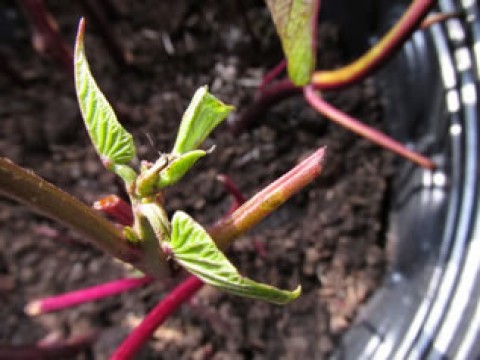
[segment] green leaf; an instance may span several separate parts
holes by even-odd
[[[136,180],[136,184],[135,188],[138,196],[143,197],[150,196],[158,192],[159,173],[167,166],[168,162],[168,155],[162,153],[159,158],[151,166],[144,163],[141,167],[141,173]]]
[[[172,153],[177,154],[182,154],[197,149],[198,147],[213,130],[217,126],[223,121],[234,108],[233,106],[227,105],[222,102],[208,92],[208,86],[203,86],[198,89],[183,116]]]
[[[297,287],[294,291],[281,290],[272,286],[256,282],[247,278],[242,277],[221,251],[217,247],[214,242],[205,230],[188,215],[182,211],[177,211],[172,220],[172,226],[171,241],[169,244],[172,248],[175,260],[179,262],[183,267],[206,283],[228,292],[238,295],[262,300],[278,304],[285,304],[297,298],[301,292],[301,286]]]
[[[113,110],[103,94],[98,87],[91,73],[84,50],[84,35],[85,29],[83,18],[80,22],[77,35],[74,57],[74,64],[75,86],[82,115],[92,142],[107,168],[114,170],[114,164],[124,164],[130,161],[135,155],[135,148],[131,134],[126,131],[119,123]]]
[[[124,182],[128,185],[132,184],[136,179],[138,175],[137,174],[130,166],[119,164],[115,164],[110,167],[111,172],[112,171],[124,180]]]
[[[266,2],[281,40],[282,45],[288,64],[288,73],[290,78],[295,85],[300,86],[306,85],[310,82],[312,74],[315,68],[316,57],[315,50],[315,33],[319,0],[266,0]]]
[[[167,239],[171,231],[170,223],[167,215],[164,208],[157,203],[153,202],[154,203],[144,203],[139,206],[140,212],[147,218],[150,225],[153,230],[157,240],[157,244]]]
[[[181,155],[170,163],[159,175],[158,187],[161,189],[174,184],[178,182],[198,160],[202,157],[206,155],[206,152],[202,150],[193,150],[195,151],[190,151]]]

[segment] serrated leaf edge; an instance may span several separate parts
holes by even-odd
[[[172,218],[172,229],[170,245],[176,261],[180,263],[187,270],[201,279],[205,282],[222,290],[238,295],[270,302],[277,304],[286,304],[297,298],[301,292],[301,288],[299,285],[294,291],[282,290],[267,284],[259,283],[247,278],[241,276],[233,265],[217,247],[206,231],[187,214],[181,211],[177,211]],[[216,269],[212,270],[205,267],[210,266]]]
[[[135,147],[133,141],[132,135],[125,130],[118,121],[114,112],[108,101],[98,86],[91,72],[85,53],[84,43],[85,25],[84,19],[81,19],[79,24],[74,53],[74,72],[76,92],[82,115],[90,137],[102,160],[109,168],[115,164],[125,164],[134,158],[135,154]],[[111,121],[98,121],[105,117],[109,117]],[[94,134],[104,134],[103,138]]]

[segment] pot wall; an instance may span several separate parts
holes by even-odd
[[[475,1],[439,1],[438,11],[464,10],[467,15],[463,20],[454,19],[417,32],[377,78],[385,98],[385,122],[389,133],[407,145],[434,158],[439,166],[433,173],[399,160],[397,174],[392,184],[389,211],[388,247],[391,257],[391,268],[384,283],[361,312],[351,330],[346,334],[334,358],[416,359],[421,358],[476,358],[480,353],[480,272],[478,257],[480,253],[480,224],[478,210],[479,140],[478,117],[480,112],[477,101],[478,96],[480,29],[479,8]],[[364,10],[352,9],[355,18],[363,11],[374,25],[379,35],[393,24],[409,3],[404,1],[367,1],[354,4],[365,4]],[[362,18],[358,33],[344,31],[350,42],[361,45],[351,47],[355,53],[376,36],[368,37],[370,30]],[[345,28],[353,20],[351,15],[342,20]],[[366,36],[366,40],[358,40],[359,35]]]

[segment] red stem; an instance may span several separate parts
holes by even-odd
[[[400,50],[403,44],[419,26],[423,19],[435,4],[436,0],[415,0],[391,30],[374,46],[362,56],[349,65],[340,68],[336,70],[317,71],[312,78],[312,84],[318,89],[336,89],[344,87],[363,80]]]
[[[335,70],[323,70],[315,72],[312,77],[312,83],[319,89],[339,89],[360,81],[368,76],[401,49],[402,45],[417,28],[423,19],[435,4],[436,0],[415,0],[394,27],[374,46],[362,56],[352,63]],[[252,104],[238,116],[237,120],[231,125],[232,131],[236,134],[246,130],[266,113],[270,107],[293,95],[301,93],[301,88],[295,86],[288,80],[283,80],[276,84],[262,89],[257,94],[256,98]]]
[[[63,294],[36,300],[27,304],[25,308],[25,312],[30,315],[33,316],[55,311],[85,303],[101,299],[118,294],[143,286],[152,282],[153,278],[149,276],[142,276],[144,277],[132,278],[126,278],[79,290],[70,292]]]
[[[231,130],[235,135],[248,129],[251,125],[265,114],[270,107],[291,96],[302,93],[302,88],[294,85],[289,79],[283,79],[265,88],[261,93],[257,94],[256,98],[252,104],[248,108],[238,115],[238,119],[231,124]]]
[[[172,290],[167,296],[158,303],[154,309],[150,311],[140,324],[135,328],[110,357],[110,360],[124,360],[131,359],[147,340],[148,341],[156,329],[175,311],[179,308],[182,303],[188,300],[202,287],[204,283],[194,276],[190,276]]]
[[[100,199],[93,204],[93,208],[111,217],[118,223],[125,226],[132,226],[134,218],[131,206],[125,201],[119,197],[115,195],[110,195]]]
[[[262,82],[259,86],[257,92],[262,94],[266,87],[286,69],[287,63],[285,59],[282,59],[278,64],[267,72],[263,78]]]
[[[385,148],[394,152],[403,157],[408,159],[421,166],[428,169],[434,169],[435,165],[431,160],[416,152],[408,149],[402,144],[381,132],[366,125],[330,105],[317,94],[313,86],[308,86],[304,88],[304,94],[306,99],[313,108],[331,120],[340,125],[373,142]]]
[[[230,214],[243,204],[246,200],[245,198],[236,185],[232,179],[227,175],[223,174],[219,174],[216,179],[221,182],[225,188],[230,194],[232,196],[234,201],[229,210],[227,214]]]

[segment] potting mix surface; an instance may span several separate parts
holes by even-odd
[[[380,283],[387,264],[385,252],[386,198],[388,179],[393,175],[392,156],[385,151],[324,119],[298,97],[284,102],[267,112],[253,128],[238,135],[232,135],[227,124],[220,126],[206,142],[205,149],[215,145],[215,150],[199,162],[183,180],[165,193],[168,212],[183,209],[206,227],[227,212],[232,199],[215,177],[219,174],[228,174],[247,198],[284,173],[320,146],[328,146],[328,158],[321,176],[258,226],[238,239],[226,253],[243,275],[290,290],[300,283],[304,291],[300,298],[287,306],[279,306],[229,295],[206,286],[157,330],[137,358],[191,359],[321,359],[333,350],[339,338],[348,328],[361,306]],[[245,1],[250,30],[234,2],[204,1],[159,2],[152,0],[138,2],[114,1],[122,16],[111,23],[116,37],[134,58],[130,67],[119,67],[109,54],[93,22],[87,19],[86,51],[94,74],[100,87],[117,110],[121,123],[134,134],[140,158],[154,161],[159,152],[170,150],[182,115],[196,89],[206,83],[214,95],[238,108],[231,120],[251,103],[263,74],[281,59],[281,49],[266,9],[261,2]],[[104,300],[33,318],[24,315],[23,306],[35,298],[61,293],[128,276],[129,270],[60,225],[30,212],[26,207],[0,198],[0,344],[32,344],[47,337],[61,338],[98,331],[97,341],[93,345],[94,358],[105,359],[151,308],[165,296],[172,283],[158,283]],[[108,194],[119,194],[118,182],[102,166],[84,130],[76,100],[71,76],[49,58],[41,57],[31,48],[28,28],[15,29],[18,40],[6,48],[16,67],[32,80],[24,87],[0,76],[0,154],[35,172],[88,204]],[[381,127],[382,106],[373,81],[367,81],[326,97],[332,104],[376,127]],[[340,34],[334,25],[324,24],[319,27],[319,68],[337,67],[346,61]],[[58,22],[66,40],[72,45],[81,10],[77,2],[45,1]]]

